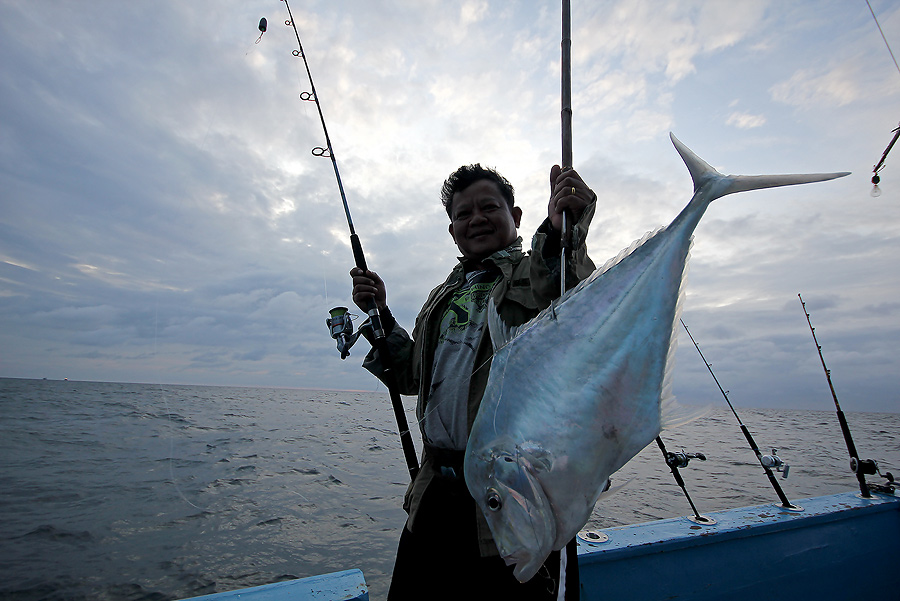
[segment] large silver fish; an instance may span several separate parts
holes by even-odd
[[[725,195],[748,190],[829,180],[848,173],[797,175],[724,176],[671,136],[693,179],[694,193],[690,202],[670,225],[649,234],[608,262],[530,322],[516,328],[508,328],[491,309],[489,325],[495,351],[488,383],[467,445],[464,469],[467,486],[486,517],[501,555],[509,565],[515,563],[514,574],[522,583],[532,578],[551,551],[561,549],[584,526],[609,476],[656,438],[672,413],[671,368],[684,272],[694,230],[710,202]]]

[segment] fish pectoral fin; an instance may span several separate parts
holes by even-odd
[[[534,473],[551,470],[553,466],[553,457],[550,452],[539,446],[533,446],[526,443],[525,445],[516,445],[517,462],[526,464],[528,469]]]
[[[506,324],[500,316],[493,298],[489,298],[487,320],[494,353],[508,344],[518,333],[518,328]]]
[[[621,484],[615,486],[611,486],[600,493],[595,501],[595,503],[601,500],[603,500],[617,493],[628,485],[634,480],[633,476]]]

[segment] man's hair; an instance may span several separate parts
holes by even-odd
[[[514,188],[510,182],[493,168],[486,168],[477,163],[475,164],[461,166],[446,179],[441,189],[441,199],[448,215],[452,220],[452,201],[455,194],[463,191],[478,180],[488,180],[496,184],[511,210],[514,206]]]

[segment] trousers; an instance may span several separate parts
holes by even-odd
[[[434,600],[499,601],[509,599],[520,601],[557,601],[560,578],[560,551],[551,553],[544,565],[530,581],[521,584],[513,575],[513,566],[507,566],[500,556],[480,557],[474,513],[478,510],[461,477],[436,478],[424,493],[412,532],[407,525],[401,533],[387,601],[401,601],[427,599]],[[574,540],[566,546],[565,601],[577,601],[580,596],[576,544]]]

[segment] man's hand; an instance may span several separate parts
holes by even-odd
[[[380,277],[373,271],[364,271],[355,266],[350,272],[353,284],[352,294],[352,298],[355,304],[365,313],[368,309],[369,303],[373,298],[379,311],[383,311],[387,308],[386,299],[386,288],[384,283]]]
[[[575,170],[571,168],[564,170],[558,165],[554,165],[551,169],[550,173],[551,195],[548,206],[548,216],[555,231],[562,231],[562,214],[564,210],[570,210],[574,220],[577,221],[586,207],[596,199],[596,195],[584,182]]]

